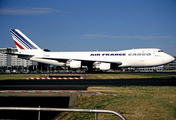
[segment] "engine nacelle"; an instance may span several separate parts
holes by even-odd
[[[112,63],[108,63],[98,62],[94,62],[93,67],[95,69],[104,70],[117,69],[119,65],[120,64]]]
[[[101,63],[97,62],[93,64],[95,65],[94,68],[102,70],[107,70],[111,69],[111,63]]]
[[[77,61],[73,60],[70,62],[70,68],[77,69],[77,68],[81,68],[81,61]]]

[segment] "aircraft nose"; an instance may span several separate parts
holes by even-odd
[[[175,59],[172,55],[171,57],[171,61],[174,61]]]
[[[173,56],[169,55],[168,57],[168,61],[171,62],[175,60],[175,58]]]

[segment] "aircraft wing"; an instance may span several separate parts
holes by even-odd
[[[86,62],[97,62],[110,63],[121,65],[122,63],[119,61],[115,62],[107,61],[95,60],[97,61],[93,60],[85,60],[73,59],[76,60]]]
[[[3,54],[13,55],[17,55],[26,56],[31,56],[31,57],[35,55],[24,54],[18,53],[7,53],[9,52]]]
[[[34,56],[34,55],[23,54],[19,53],[7,53],[9,52],[3,54],[14,55],[18,56],[18,58],[19,58],[30,60],[28,59]]]
[[[95,60],[91,60],[79,59],[75,59],[61,58],[44,58],[42,59],[47,59],[56,60],[60,62],[65,62],[69,60],[83,61],[81,62],[86,65],[87,64],[94,64],[92,63],[97,62],[110,63],[120,65],[123,63],[119,61],[114,62],[108,61]]]

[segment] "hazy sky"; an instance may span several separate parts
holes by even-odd
[[[44,49],[49,49],[52,51],[97,51],[95,50],[104,51],[115,51],[136,48],[159,48],[168,53],[176,56],[176,0],[0,0],[0,48],[15,47],[15,45],[12,39],[9,29],[19,29],[40,47]]]

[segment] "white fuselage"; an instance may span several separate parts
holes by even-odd
[[[163,52],[159,49],[130,49],[132,50],[114,51],[104,51],[98,52],[100,51],[90,52],[39,52],[35,52],[35,56],[29,59],[31,60],[46,63],[61,66],[62,66],[66,63],[60,62],[60,59],[68,60],[87,61],[103,62],[108,63],[117,63],[121,62],[122,64],[117,67],[142,67],[157,66],[161,65],[166,64],[174,60],[175,59],[171,56]]]

